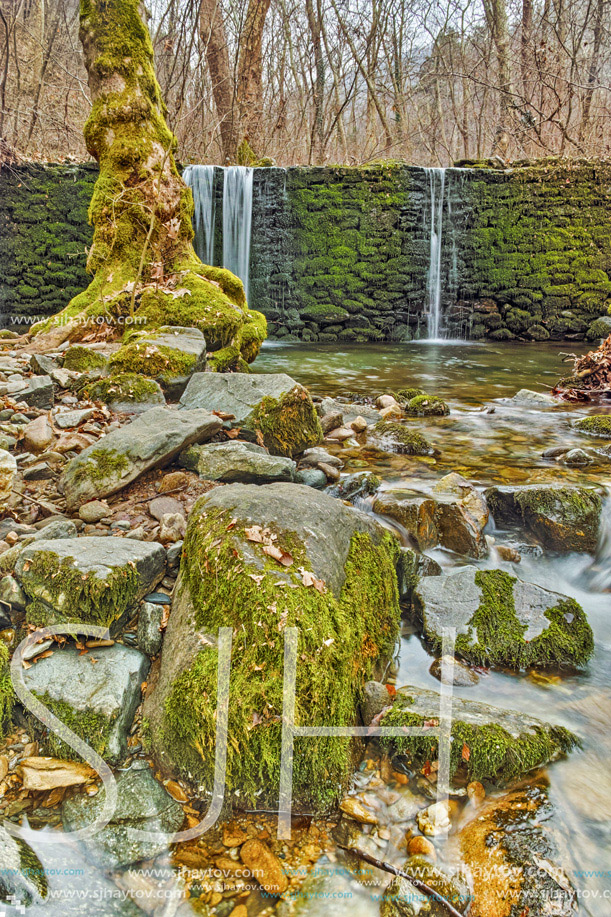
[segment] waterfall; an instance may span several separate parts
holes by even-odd
[[[589,588],[598,592],[611,592],[611,493],[608,489],[603,505],[599,538],[594,560],[586,572],[586,580]]]
[[[248,300],[249,270],[253,190],[253,168],[237,166],[224,168],[223,209],[223,266],[229,269],[242,280],[246,297]]]
[[[194,201],[194,227],[195,233],[194,246],[199,257],[205,264],[213,265],[214,255],[215,203],[214,190],[214,165],[190,165],[184,170],[183,178],[185,182],[192,190]]]
[[[446,168],[426,168],[425,173],[428,178],[429,189],[430,211],[429,223],[430,229],[430,245],[429,266],[427,278],[428,316],[428,339],[439,339],[442,334],[441,289],[441,264],[443,233],[443,215],[445,199],[446,177]]]

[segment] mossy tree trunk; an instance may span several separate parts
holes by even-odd
[[[229,272],[201,264],[192,247],[192,195],[178,172],[174,158],[176,141],[166,122],[164,105],[153,66],[153,48],[139,0],[80,0],[80,34],[93,104],[84,132],[88,150],[101,166],[88,213],[95,232],[86,265],[94,277],[88,289],[74,298],[61,316],[66,338],[74,339],[92,334],[92,324],[83,322],[83,316],[95,320],[96,336],[116,337],[132,324],[135,311],[140,328],[167,324],[201,327],[211,351],[231,349],[223,354],[223,366],[233,368],[245,357],[252,360],[265,333],[265,319],[247,309],[240,280]],[[242,331],[249,324],[247,347],[243,346]],[[57,317],[44,325],[43,331],[57,324]]]

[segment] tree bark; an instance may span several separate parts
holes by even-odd
[[[220,0],[202,0],[200,11],[200,31],[212,84],[212,89],[219,125],[224,162],[231,162],[235,160],[238,142],[233,81],[230,64],[228,48],[220,4]]]
[[[239,142],[246,140],[257,156],[261,153],[261,122],[263,111],[262,65],[262,46],[264,26],[271,0],[250,0],[240,41],[237,81],[237,94],[239,118]]]
[[[254,358],[265,332],[265,319],[247,309],[241,282],[228,271],[202,265],[192,247],[193,196],[180,177],[173,156],[176,140],[166,124],[165,109],[154,70],[152,43],[140,11],[139,0],[80,0],[80,34],[93,107],[84,129],[87,150],[99,162],[99,175],[88,212],[95,231],[86,266],[94,277],[89,287],[75,298],[61,314],[33,331],[56,329],[66,338],[76,339],[93,335],[118,338],[136,311],[146,330],[162,325],[199,327],[204,333],[209,350],[222,352],[215,364],[226,368]]]

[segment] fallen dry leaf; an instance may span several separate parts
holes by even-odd
[[[293,563],[293,557],[290,553],[283,550],[274,545],[264,545],[263,552],[276,560],[284,566],[291,566]]]

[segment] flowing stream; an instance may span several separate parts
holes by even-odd
[[[442,289],[442,273],[441,269],[446,179],[446,168],[426,168],[425,172],[428,178],[429,190],[429,232],[430,244],[429,265],[427,281],[428,315],[428,339],[437,341],[442,335],[442,307],[441,303]]]

